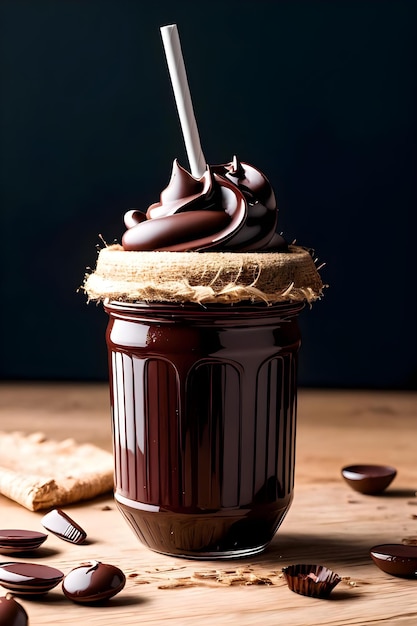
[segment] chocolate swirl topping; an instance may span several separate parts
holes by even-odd
[[[123,249],[131,251],[237,251],[241,252],[266,250],[287,251],[287,243],[276,231],[278,212],[274,193],[269,182],[262,172],[251,165],[239,161],[235,156],[230,163],[208,167],[200,179],[196,179],[174,160],[170,182],[160,195],[160,202],[152,204],[145,213],[135,209],[128,211],[123,218],[127,229],[122,238]]]

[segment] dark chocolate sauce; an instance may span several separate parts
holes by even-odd
[[[294,468],[297,354],[300,338],[296,316],[302,305],[209,307],[189,306],[146,306],[111,303],[105,306],[110,316],[107,334],[110,362],[116,485],[116,502],[137,536],[152,549],[169,554],[203,557],[258,553],[270,542],[290,506],[293,490]]]

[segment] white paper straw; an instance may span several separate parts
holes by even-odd
[[[199,178],[203,175],[206,169],[206,162],[202,150],[191,98],[178,32],[176,24],[172,24],[160,28],[170,75],[179,116],[191,172],[194,177]]]

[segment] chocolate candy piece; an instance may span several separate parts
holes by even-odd
[[[342,474],[346,482],[355,490],[361,493],[369,495],[374,495],[382,492],[386,489],[396,476],[396,469],[390,466],[370,464],[359,464],[357,465],[352,465],[342,468]]]
[[[42,525],[48,530],[63,540],[76,544],[79,544],[86,540],[87,535],[85,531],[73,520],[64,512],[60,509],[54,509],[46,514],[41,520]]]
[[[4,596],[0,597],[0,624],[3,626],[27,626],[29,623],[27,614],[23,606],[15,600],[13,598],[9,593]]]
[[[64,576],[63,572],[55,568],[43,565],[23,562],[4,562],[0,564],[0,584],[14,593],[20,595],[36,595],[45,593],[59,584]]]
[[[37,549],[47,538],[46,534],[34,531],[17,529],[2,529],[0,532],[0,554],[8,554],[31,551]]]
[[[313,564],[297,564],[284,567],[282,570],[289,589],[299,594],[319,598],[328,598],[331,592],[337,584],[341,581],[341,577],[330,569],[321,565]]]
[[[413,545],[395,544],[382,544],[373,547],[370,551],[370,555],[375,564],[383,571],[394,576],[406,578],[417,578],[417,546]]]
[[[112,597],[121,591],[125,585],[126,578],[123,572],[115,566],[97,561],[93,561],[82,564],[75,568],[66,575],[62,584],[62,590],[67,597],[77,603],[92,603],[101,602]]]

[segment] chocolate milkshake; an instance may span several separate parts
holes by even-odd
[[[309,251],[288,244],[275,232],[277,211],[274,194],[268,180],[255,169],[234,159],[228,165],[209,168],[203,180],[196,181],[175,163],[170,185],[141,220],[138,211],[129,211],[124,218],[128,227],[122,245],[101,249],[95,272],[88,277],[86,289],[92,299],[103,299],[109,318],[107,334],[115,456],[115,499],[120,510],[141,541],[154,550],[173,555],[206,558],[245,556],[262,551],[271,540],[291,504],[294,483],[297,364],[300,335],[296,317],[305,304],[320,296],[322,284]],[[206,217],[204,230],[199,232],[197,218]],[[256,184],[249,177],[256,170]]]
[[[301,338],[296,318],[303,307],[321,297],[323,285],[309,250],[289,244],[279,232],[277,203],[270,182],[259,169],[234,157],[228,164],[206,166],[198,140],[190,149],[191,174],[175,160],[170,182],[146,212],[134,209],[124,214],[126,229],[121,244],[101,249],[95,271],[88,276],[84,286],[89,299],[103,302],[109,317],[107,332],[115,466],[115,501],[137,537],[151,549],[170,555],[207,559],[250,556],[266,549],[292,503],[294,481],[298,350]],[[174,72],[179,68],[178,42],[173,48]],[[190,103],[186,110],[186,124],[190,116]]]

